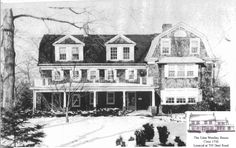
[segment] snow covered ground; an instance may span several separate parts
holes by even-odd
[[[153,123],[155,132],[154,142],[158,145],[159,141],[156,126],[167,126],[169,131],[170,131],[169,142],[174,143],[175,136],[179,136],[184,141],[186,141],[186,133],[185,135],[186,127],[186,123],[184,119],[184,115],[172,115],[172,117],[162,116],[149,117],[141,116],[132,116],[110,117],[84,117],[78,116],[70,117],[70,122],[65,124],[65,117],[51,117],[35,118],[30,120],[31,123],[36,124],[45,124],[44,131],[47,135],[41,140],[43,141],[40,146],[47,147],[109,147],[116,147],[115,143],[116,139],[122,136],[127,145],[132,147],[135,145],[135,141],[128,142],[128,140],[131,136],[134,137],[134,131],[139,128],[141,128],[143,124],[148,123]]]

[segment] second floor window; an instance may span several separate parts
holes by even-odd
[[[175,77],[175,65],[169,65],[168,77]]]
[[[135,70],[129,70],[129,79],[132,79],[130,80],[134,79],[135,76],[134,71]]]
[[[59,47],[59,59],[62,60],[66,60],[66,47]]]
[[[108,80],[113,80],[114,76],[113,70],[108,70]]]
[[[61,79],[61,75],[60,71],[55,71],[54,76],[55,81],[56,80],[60,80]]]
[[[117,59],[117,48],[115,47],[111,47],[111,59]]]
[[[184,77],[185,75],[185,65],[178,65],[177,68],[177,76],[180,77]]]
[[[72,60],[79,60],[79,47],[73,47],[72,50]]]
[[[79,72],[80,71],[77,70],[73,71],[73,77],[74,79],[78,79],[79,77]]]
[[[91,80],[96,79],[96,72],[97,71],[93,70],[91,71],[90,72],[90,78]]]
[[[126,59],[130,59],[130,48],[128,47],[124,47],[123,50],[123,58]]]

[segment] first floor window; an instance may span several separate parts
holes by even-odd
[[[188,98],[188,103],[195,103],[196,102],[195,98],[191,97],[193,98]]]
[[[108,92],[107,95],[107,104],[115,104],[115,93],[113,92]]]
[[[111,59],[117,59],[117,48],[115,47],[111,47]]]
[[[66,47],[59,47],[59,59],[62,60],[66,60]]]
[[[204,121],[204,124],[207,124],[207,121]]]
[[[79,47],[73,47],[72,50],[72,60],[79,60]]]
[[[72,107],[80,107],[80,100],[81,102],[80,98],[81,99],[79,94],[74,94],[72,98]]]
[[[167,103],[174,103],[174,98],[172,97],[167,97],[166,102]]]
[[[89,104],[92,105],[93,105],[94,99],[94,93],[92,92],[88,95],[90,95],[89,98]],[[98,104],[98,99],[96,99],[96,104]],[[95,93],[96,93],[96,92],[95,91]]]
[[[130,51],[129,47],[124,47],[123,50],[123,59],[129,59],[130,57]]]
[[[93,70],[91,71],[90,72],[90,78],[91,80],[96,79],[96,72],[97,71]]]
[[[177,98],[177,103],[186,103],[186,102],[185,98]]]

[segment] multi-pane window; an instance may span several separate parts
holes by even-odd
[[[72,47],[72,60],[79,60],[79,47]]]
[[[167,97],[166,99],[166,103],[174,103],[174,98],[172,97]]]
[[[109,104],[115,104],[115,96],[114,92],[108,92],[107,95],[107,99],[106,103]]]
[[[124,47],[123,50],[123,59],[130,59],[130,48],[128,47]]]
[[[190,53],[193,54],[198,54],[199,53],[200,45],[200,40],[197,38],[193,38],[195,39],[190,39]]]
[[[90,78],[91,80],[96,79],[96,72],[97,71],[93,70],[91,71],[90,72]]]
[[[175,77],[175,65],[169,65],[168,77]]]
[[[110,50],[111,55],[111,59],[117,59],[117,48],[115,47],[111,47],[111,52]]]
[[[207,121],[204,121],[204,124],[207,124]]]
[[[108,74],[107,72],[108,76],[108,80],[113,80],[114,78],[114,71],[112,70],[108,70]]]
[[[185,65],[178,65],[177,68],[177,76],[180,77],[184,77],[185,75]]]
[[[72,107],[80,107],[80,95],[78,94],[74,94],[72,98]]]
[[[135,76],[134,71],[135,70],[129,70],[129,79],[134,79]]]
[[[177,98],[176,102],[179,103],[186,103],[186,102],[185,98]]]
[[[66,47],[59,47],[59,59],[62,60],[66,60]]]
[[[191,97],[192,98],[188,98],[188,103],[195,103],[196,102],[195,98]]]
[[[161,41],[161,53],[164,54],[170,54],[171,42],[171,40],[167,38],[163,38]]]
[[[73,78],[78,79],[79,77],[79,71],[78,70],[74,70],[73,73]]]
[[[56,80],[60,80],[61,79],[61,75],[60,71],[55,71],[54,74],[54,79]]]

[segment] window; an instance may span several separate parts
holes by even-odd
[[[114,74],[113,70],[108,70],[108,80],[113,80],[114,78]]]
[[[55,71],[54,74],[54,79],[56,80],[60,80],[61,79],[61,75],[60,71]]]
[[[185,98],[177,98],[177,103],[186,103],[186,102]]]
[[[78,94],[74,94],[72,97],[72,107],[80,107],[80,103],[81,99],[80,101],[80,95]]]
[[[93,96],[94,98],[94,94],[92,93],[90,93],[90,97],[89,95],[90,99],[89,104],[92,105],[93,105],[94,100]]]
[[[123,59],[130,59],[130,51],[129,47],[124,47],[123,50]]]
[[[174,98],[173,97],[170,97],[166,98],[166,103],[174,103]]]
[[[200,124],[200,121],[197,121],[196,124]]]
[[[204,121],[204,124],[207,124],[207,121]]]
[[[195,124],[195,121],[191,121],[192,124]]]
[[[77,70],[73,71],[73,77],[74,79],[78,79],[79,77],[79,72],[80,71]]]
[[[108,92],[107,94],[107,98],[106,103],[108,104],[112,104],[110,105],[115,104],[115,93],[113,92]]]
[[[180,77],[184,77],[185,75],[185,65],[178,65],[177,68],[177,76]]]
[[[175,77],[175,65],[169,65],[168,77]]]
[[[210,126],[212,123],[212,121],[209,121]]]
[[[199,53],[200,45],[200,39],[196,38],[192,38],[194,39],[190,39],[190,54],[198,54]]]
[[[72,60],[79,60],[79,47],[72,47]]]
[[[111,47],[111,59],[117,59],[117,48],[115,47]]]
[[[192,98],[188,98],[188,103],[195,103],[196,101],[194,97],[190,97]]]
[[[170,54],[171,42],[171,40],[167,38],[163,38],[161,41],[161,53],[165,55],[166,54]]]
[[[59,59],[62,60],[66,60],[66,47],[59,47]]]
[[[130,80],[134,79],[134,70],[129,70],[129,79],[132,79]]]
[[[90,78],[91,80],[96,79],[96,72],[97,71],[93,70],[91,71],[90,72]]]

